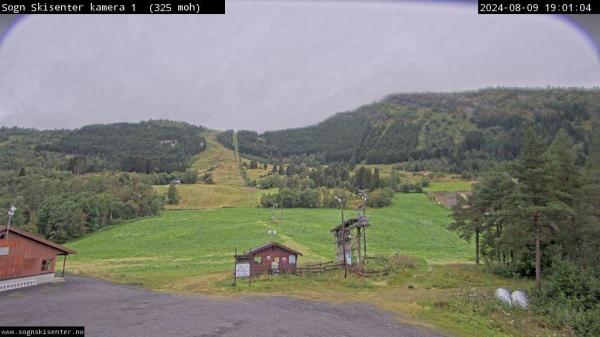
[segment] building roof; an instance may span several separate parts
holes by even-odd
[[[260,251],[273,247],[277,247],[279,248],[298,255],[303,256],[303,254],[297,251],[283,245],[276,242],[271,242],[261,246],[251,249],[243,254],[239,255],[240,257],[253,255],[254,254]]]
[[[343,225],[345,229],[349,229],[357,227],[366,227],[370,226],[370,224],[367,217],[359,214],[358,218],[351,218],[344,221],[343,223],[338,225],[331,229],[331,233],[337,232],[341,230]]]
[[[11,226],[9,231],[20,235],[26,237],[30,239],[51,247],[63,252],[65,254],[59,254],[62,255],[75,254],[76,251],[63,246],[43,238],[39,236],[29,232],[17,227]],[[6,226],[0,226],[0,233],[1,233],[6,231]]]

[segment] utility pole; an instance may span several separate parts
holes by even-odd
[[[8,222],[6,230],[6,234],[5,238],[8,239],[9,236],[10,226],[12,218],[14,215],[17,208],[11,205],[8,212],[9,219],[8,217]]]
[[[368,196],[367,190],[359,190],[359,194],[363,202],[362,205],[363,212],[363,216],[366,217],[366,211]],[[364,227],[362,231],[363,233],[363,248],[364,246],[363,253],[363,257],[365,264],[367,260],[367,250],[366,231],[366,227]]]
[[[271,222],[275,222],[275,216],[274,214],[275,208],[277,205],[277,203],[272,202],[271,213]]]
[[[335,200],[340,204],[341,216],[341,221],[342,219],[341,225],[342,233],[341,237],[342,241],[343,265],[344,269],[344,278],[348,277],[347,276],[347,271],[346,250],[346,229],[344,223],[344,216],[343,212],[344,206],[344,199],[337,196],[334,196]]]

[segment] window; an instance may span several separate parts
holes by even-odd
[[[41,272],[42,271],[47,271],[51,270],[52,266],[52,260],[50,259],[45,259],[47,260],[42,260]]]
[[[255,256],[254,258],[255,264],[261,264],[261,256]]]
[[[10,247],[0,247],[0,256],[4,256],[9,255]]]

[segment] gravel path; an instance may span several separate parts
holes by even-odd
[[[83,325],[86,329],[86,336],[108,336],[149,337],[158,336],[214,337],[239,336],[249,337],[260,336],[338,336],[375,337],[379,336],[440,337],[435,333],[395,322],[389,314],[378,311],[371,306],[362,304],[338,305],[280,297],[257,297],[237,299],[220,299],[199,295],[186,296],[166,294],[131,286],[118,285],[92,278],[69,276],[67,282],[47,285],[0,293],[0,325]]]

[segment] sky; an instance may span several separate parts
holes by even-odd
[[[332,1],[241,1],[227,0],[227,15],[169,16],[88,16],[43,15],[25,17],[3,41],[0,47],[0,125],[44,128],[75,128],[94,123],[108,123],[162,118],[185,121],[215,129],[250,129],[261,131],[310,125],[338,112],[347,111],[381,99],[391,93],[471,90],[488,87],[600,86],[600,61],[594,47],[586,37],[572,25],[556,16],[476,15],[476,6],[424,2]]]

